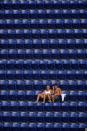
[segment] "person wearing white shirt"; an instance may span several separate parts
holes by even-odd
[[[46,90],[45,90],[42,92],[38,94],[37,98],[37,102],[41,99],[39,98],[43,99],[43,103],[45,103],[46,99],[50,100],[48,101],[51,102],[51,98],[50,94],[51,96],[51,91],[50,86],[47,86]]]

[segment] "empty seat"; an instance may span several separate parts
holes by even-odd
[[[54,128],[62,128],[62,124],[60,123],[54,123]]]
[[[63,126],[63,128],[70,128],[70,124],[68,123],[64,123]]]
[[[53,123],[46,123],[46,128],[52,128],[53,127]]]
[[[72,123],[70,127],[73,128],[79,128],[79,125],[76,123]]]
[[[45,112],[38,112],[37,115],[37,117],[45,117]]]
[[[32,128],[36,128],[37,124],[35,123],[29,123],[29,127]]]

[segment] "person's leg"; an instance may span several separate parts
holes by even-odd
[[[52,98],[53,102],[59,97],[57,95],[53,95]]]
[[[57,98],[58,103],[59,102],[62,102],[62,99],[60,94]]]
[[[45,93],[44,95],[43,93],[43,103],[45,103],[46,97]]]
[[[39,99],[42,98],[42,94],[38,94],[37,99],[36,103],[37,102],[39,102]]]
[[[48,97],[49,102],[51,102],[51,96],[50,95],[46,96]]]
[[[54,99],[54,95],[51,95],[51,101],[54,102],[55,98]]]
[[[38,94],[36,102],[38,102],[40,97],[40,94]]]

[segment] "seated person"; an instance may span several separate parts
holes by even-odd
[[[58,98],[61,98],[62,91],[56,84],[53,88],[54,92],[54,95],[53,93],[51,97],[53,102]]]
[[[37,102],[41,99],[43,99],[43,102],[45,102],[47,98],[48,99],[50,103],[51,101],[51,96],[50,98],[51,92],[50,86],[47,86],[46,90],[45,90],[42,92],[38,94],[37,98]]]

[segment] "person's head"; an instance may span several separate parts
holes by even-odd
[[[52,85],[52,89],[55,89],[55,85]]]
[[[50,90],[50,86],[48,84],[46,88],[48,90]]]
[[[54,89],[57,89],[58,87],[58,85],[56,83],[54,86]]]

